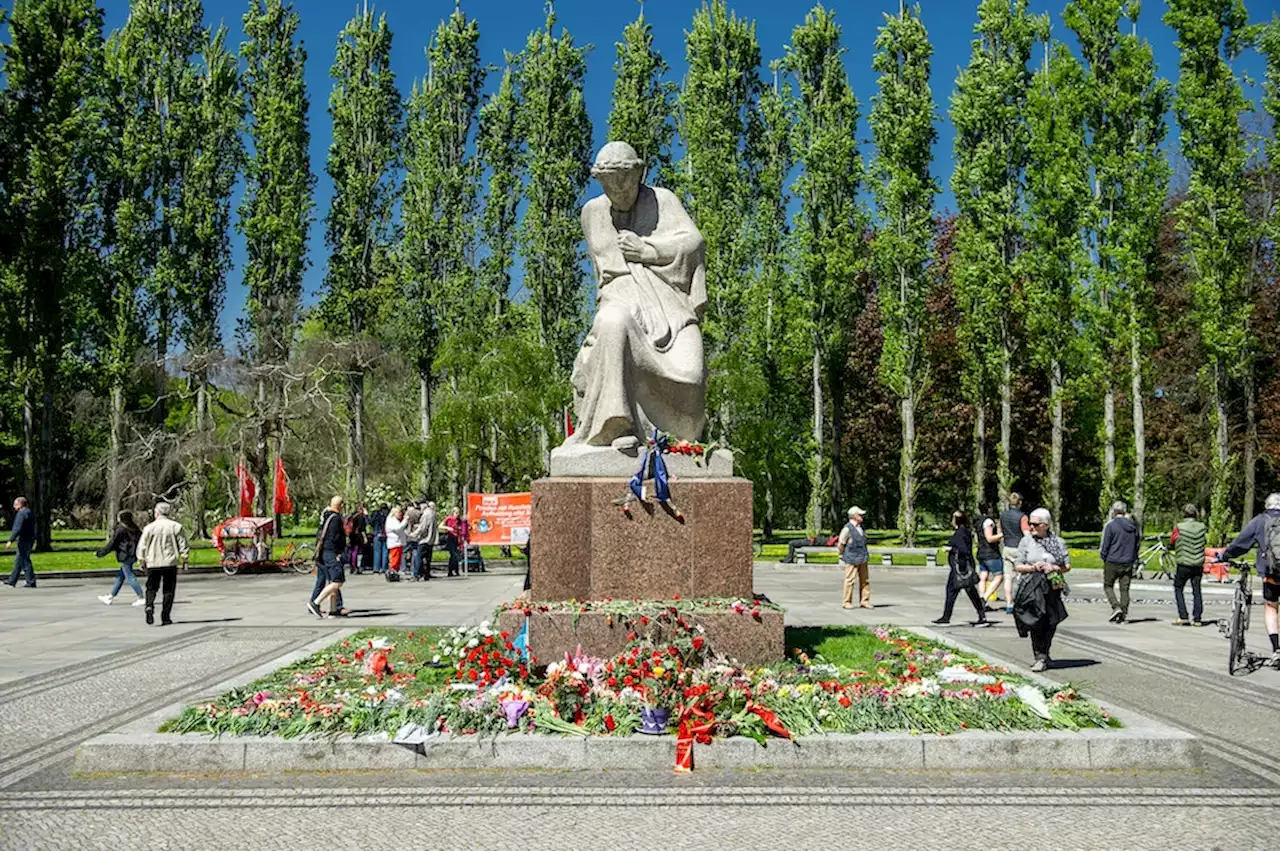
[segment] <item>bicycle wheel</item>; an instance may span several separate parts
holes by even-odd
[[[237,561],[231,561],[229,560],[220,562],[221,567],[225,574],[229,576],[233,576],[237,574],[241,564]]]
[[[1245,654],[1245,638],[1248,626],[1248,612],[1243,593],[1238,587],[1233,600],[1229,634],[1229,658],[1228,671],[1233,676]]]
[[[1161,573],[1166,577],[1172,581],[1175,577],[1175,573],[1177,568],[1175,559],[1172,553],[1166,550],[1161,553],[1159,562]]]
[[[299,574],[309,574],[313,571],[314,555],[314,551],[312,547],[305,545],[295,548],[290,557],[290,564],[294,571]]]

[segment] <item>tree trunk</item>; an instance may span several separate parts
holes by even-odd
[[[269,405],[269,389],[265,378],[259,378],[257,389],[257,434],[255,451],[252,456],[252,474],[261,485],[257,491],[255,511],[261,516],[265,516],[269,509],[267,489],[264,483],[268,480],[267,471],[270,465],[269,440],[274,430],[274,423]]]
[[[431,487],[430,474],[430,463],[426,456],[425,448],[430,435],[431,406],[430,376],[423,374],[419,374],[419,416],[420,438],[424,452],[422,474],[422,493],[426,494]]]
[[[1051,446],[1048,475],[1049,492],[1047,501],[1055,523],[1060,530],[1062,527],[1061,504],[1061,495],[1063,464],[1063,435],[1064,425],[1062,391],[1062,369],[1060,361],[1054,358],[1050,364]]]
[[[1144,527],[1145,505],[1145,405],[1143,391],[1143,372],[1141,362],[1141,344],[1137,333],[1132,333],[1130,343],[1131,395],[1135,458],[1134,465],[1133,518],[1141,534]]]
[[[1011,448],[1012,414],[1012,356],[1007,341],[1002,344],[1002,371],[1000,385],[1000,438],[997,461],[997,488],[1000,500],[1006,500],[1013,487],[1013,477],[1010,458]]]
[[[157,371],[155,378],[156,384],[155,390],[156,396],[154,411],[155,422],[157,426],[163,427],[167,418],[167,361],[170,326],[170,322],[167,306],[162,303],[159,309],[160,313],[157,319],[156,341]]]
[[[355,502],[363,502],[366,494],[366,468],[364,422],[365,390],[365,375],[362,367],[356,367],[348,378],[348,403],[349,413],[348,436],[348,454],[351,464],[351,472],[354,476]]]
[[[207,383],[202,372],[194,376],[196,383],[196,418],[197,450],[195,484],[193,488],[194,536],[202,539],[209,538],[205,517],[205,494],[209,470],[208,449],[211,443],[207,436],[208,422],[208,408]]]
[[[831,413],[829,430],[834,437],[829,447],[827,468],[830,476],[828,507],[828,514],[834,519],[842,517],[847,507],[843,477],[842,453],[840,437],[843,432],[845,397],[844,387],[840,379],[841,370],[835,370],[833,374],[828,372],[828,394],[830,401]],[[837,363],[845,363],[842,357]],[[814,533],[822,533],[821,528]]]
[[[117,381],[110,390],[111,404],[109,427],[109,440],[106,475],[106,536],[110,537],[117,515],[121,509],[122,490],[121,475],[121,460],[123,452],[124,408],[124,394],[122,384]]]
[[[1245,436],[1242,459],[1243,485],[1243,500],[1241,526],[1246,525],[1253,518],[1256,499],[1256,459],[1257,435],[1256,397],[1254,369],[1255,362],[1251,357],[1245,371],[1243,386],[1245,400]]]
[[[35,514],[37,518],[35,549],[41,553],[52,549],[52,500],[53,414],[54,410],[52,397],[53,375],[49,374],[44,379],[41,400],[43,408],[40,414],[40,442],[35,487]]]
[[[812,423],[812,436],[814,447],[814,455],[810,464],[810,513],[809,522],[811,535],[819,535],[822,527],[822,504],[824,496],[822,488],[824,448],[823,439],[824,432],[823,421],[822,363],[820,347],[815,343],[812,360],[812,386],[813,400]]]
[[[901,500],[899,516],[899,525],[904,543],[908,547],[915,547],[916,525],[915,497],[917,484],[916,479],[916,426],[915,421],[916,391],[914,385],[908,385],[907,391],[900,403],[902,427],[901,470]]]
[[[24,383],[22,418],[23,420],[23,456],[24,494],[30,501],[35,499],[37,474],[36,465],[36,445],[37,437],[36,433],[35,412],[36,405],[34,397],[35,387],[28,378]]]
[[[1210,525],[1211,544],[1225,540],[1229,519],[1228,512],[1230,463],[1228,421],[1226,406],[1226,369],[1220,357],[1216,357],[1212,365],[1211,386],[1211,421],[1215,434],[1214,442],[1215,452],[1213,459],[1213,488],[1211,498]]]
[[[1110,515],[1110,507],[1116,498],[1116,417],[1115,404],[1116,389],[1109,374],[1104,383],[1103,403],[1103,426],[1104,434],[1103,457],[1103,476],[1099,507],[1105,522]]]
[[[973,513],[976,517],[981,510],[981,506],[986,502],[986,465],[985,442],[986,435],[985,412],[985,407],[980,400],[975,407],[974,439],[973,484]]]

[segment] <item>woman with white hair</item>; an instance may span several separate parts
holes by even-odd
[[[1070,570],[1069,554],[1065,542],[1051,531],[1052,516],[1047,509],[1039,508],[1031,513],[1029,520],[1030,533],[1023,538],[1018,548],[1014,569],[1020,576],[1014,599],[1015,623],[1020,636],[1030,636],[1035,661],[1031,671],[1044,671],[1050,663],[1050,648],[1057,626],[1068,616],[1062,597],[1066,584],[1062,576]]]

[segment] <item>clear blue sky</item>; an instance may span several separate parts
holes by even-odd
[[[329,73],[338,33],[358,8],[357,0],[294,0],[301,17],[300,33],[308,51],[307,79],[311,103],[312,165],[317,175],[316,220],[309,245],[311,264],[305,283],[308,303],[322,284],[327,254],[323,241],[323,220],[333,190],[324,168],[331,128],[326,109],[330,84]],[[594,46],[588,56],[586,93],[597,145],[603,144],[613,82],[614,46],[624,26],[637,15],[640,6],[632,0],[556,0],[557,19],[580,43]],[[967,64],[977,0],[921,0],[922,16],[934,46],[933,89],[939,112],[939,139],[935,151],[935,173],[945,189],[951,174],[952,131],[946,113],[957,69]],[[865,118],[876,83],[871,64],[875,35],[885,12],[897,13],[898,0],[826,0],[842,25],[849,73],[864,116],[856,131],[868,156],[872,154]],[[385,13],[394,36],[393,65],[401,91],[407,95],[413,80],[425,74],[424,50],[439,20],[451,13],[455,0],[370,0],[370,5]],[[462,9],[479,21],[483,61],[500,66],[504,52],[521,50],[530,31],[544,24],[544,0],[462,0]],[[765,65],[782,54],[793,28],[801,23],[811,3],[779,0],[730,0],[730,7],[741,16],[755,19]],[[701,0],[646,0],[645,12],[654,28],[656,45],[671,66],[671,79],[679,81],[685,68],[683,34]],[[1152,42],[1160,74],[1176,82],[1178,57],[1173,33],[1162,22],[1165,0],[1145,0],[1137,32]],[[241,19],[247,0],[205,0],[206,23],[228,25],[233,46],[242,40]],[[237,235],[234,242],[236,268],[232,271],[223,326],[228,338],[243,307],[242,267],[243,245]],[[1077,47],[1060,16],[1066,0],[1032,0],[1033,12],[1051,14],[1054,35]],[[128,0],[103,0],[109,30],[122,25],[128,13]],[[1278,6],[1276,0],[1246,0],[1253,22],[1269,18]],[[1251,52],[1239,60],[1239,69],[1257,81],[1261,76],[1262,62]],[[949,191],[939,198],[940,209],[951,205]],[[1246,92],[1256,102],[1259,93],[1256,86]],[[1177,139],[1174,125],[1169,138]]]

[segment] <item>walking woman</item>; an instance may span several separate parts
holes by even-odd
[[[1051,644],[1058,625],[1068,617],[1062,597],[1066,584],[1063,575],[1071,569],[1068,551],[1065,542],[1051,531],[1051,513],[1041,507],[1031,513],[1029,523],[1030,531],[1019,545],[1015,561],[1015,572],[1019,574],[1018,588],[1014,596],[1015,621],[1020,637],[1030,636],[1035,662],[1030,670],[1038,672],[1045,670],[1051,662],[1050,655]]]
[[[130,511],[120,511],[117,517],[117,525],[109,542],[95,553],[100,559],[114,552],[117,559],[119,568],[111,593],[97,597],[105,605],[111,605],[124,584],[128,582],[137,597],[132,606],[136,607],[145,606],[145,597],[132,569],[137,559],[137,547],[141,532]]]
[[[953,534],[945,548],[948,555],[949,572],[943,614],[932,623],[941,625],[950,623],[955,603],[963,589],[977,612],[977,621],[972,625],[983,627],[990,626],[985,613],[985,606],[975,587],[978,581],[973,551],[973,536],[966,513],[960,509],[952,514]]]

